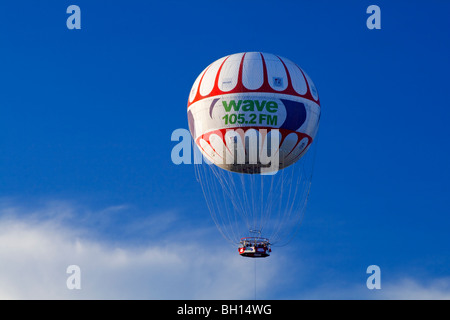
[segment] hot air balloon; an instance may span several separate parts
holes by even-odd
[[[297,231],[304,213],[310,189],[315,153],[310,150],[317,133],[320,116],[320,103],[317,89],[311,79],[298,65],[287,59],[273,54],[257,52],[245,52],[226,56],[212,63],[202,71],[195,81],[189,95],[187,109],[189,128],[195,145],[207,161],[195,166],[196,176],[201,185],[212,218],[225,239],[238,246],[239,255],[249,257],[266,257],[270,255],[272,246],[288,244]]]

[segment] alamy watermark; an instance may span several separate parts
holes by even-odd
[[[369,30],[377,29],[381,29],[381,10],[379,6],[375,5],[371,5],[367,8],[366,13],[368,14],[372,14],[367,18],[366,25]]]
[[[75,5],[71,5],[67,7],[66,13],[71,15],[67,18],[66,23],[67,28],[71,30],[74,29],[81,29],[81,10],[79,6]]]
[[[173,163],[177,165],[184,164],[202,164],[203,162],[221,165],[242,165],[246,164],[255,165],[257,164],[261,166],[261,173],[267,172],[268,174],[277,173],[280,163],[279,158],[280,136],[277,129],[270,130],[272,134],[260,130],[258,133],[250,130],[250,134],[242,129],[227,129],[222,137],[222,131],[214,131],[213,139],[222,141],[222,143],[214,143],[214,141],[209,141],[209,154],[215,159],[209,159],[199,150],[198,146],[192,144],[192,137],[190,131],[184,128],[180,128],[173,131],[171,137],[171,141],[179,142],[172,148],[171,155],[171,159]],[[69,265],[66,269],[66,273],[69,275],[66,281],[66,285],[69,290],[81,290],[81,268],[77,265]],[[67,16],[66,25],[69,30],[77,29],[81,29],[81,10],[79,6],[75,5],[71,5],[66,8],[66,13],[71,15]],[[370,14],[366,21],[366,25],[369,30],[381,29],[381,10],[379,6],[375,5],[371,5],[366,9],[366,14]],[[371,290],[376,289],[381,289],[381,270],[379,266],[375,265],[371,265],[367,267],[366,272],[369,276],[366,282],[367,288]],[[267,137],[263,140],[261,137]]]
[[[367,267],[366,272],[366,273],[371,275],[367,278],[366,284],[367,288],[371,290],[376,289],[381,289],[381,270],[379,266],[375,265],[371,265]]]
[[[66,8],[66,13],[71,15],[66,19],[66,24],[67,28],[71,30],[76,29],[81,29],[81,8],[77,5],[71,5]],[[366,13],[371,15],[366,19],[366,24],[367,28],[371,30],[376,29],[381,29],[381,8],[377,5],[371,5],[366,8]],[[275,84],[277,86],[282,86],[282,78],[274,78]]]
[[[79,266],[77,265],[69,265],[66,270],[66,273],[70,274],[66,281],[66,285],[69,290],[73,290],[75,289],[80,290],[81,288],[81,270]]]
[[[180,128],[173,131],[171,137],[171,141],[179,141],[171,150],[171,159],[174,164],[201,164],[205,162],[209,164],[238,166],[247,165],[258,167],[263,174],[272,174],[278,171],[280,164],[280,156],[279,152],[280,142],[280,135],[278,129],[253,129],[249,130],[245,128],[217,130],[212,134],[202,136],[209,141],[204,143],[204,155],[197,146],[192,146],[193,141],[190,132],[186,129]]]

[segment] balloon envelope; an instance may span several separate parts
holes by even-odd
[[[295,163],[307,150],[316,135],[320,116],[320,105],[317,89],[307,74],[299,67],[289,60],[272,54],[255,52],[248,52],[226,56],[210,64],[196,79],[189,95],[188,110],[189,128],[196,144],[204,155],[212,162],[223,169],[244,173],[261,173],[261,169],[266,172],[281,169]],[[266,158],[276,156],[276,163],[270,163]]]
[[[267,237],[272,244],[287,242],[295,234],[303,215],[310,189],[314,156],[314,152],[309,151],[318,129],[320,114],[320,103],[317,89],[308,75],[292,61],[272,54],[256,52],[247,52],[230,55],[217,60],[204,69],[194,82],[188,100],[188,115],[189,127],[194,142],[208,162],[195,166],[197,178],[200,183],[212,217],[224,237],[234,243],[238,243],[242,237]]]

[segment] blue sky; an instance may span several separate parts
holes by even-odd
[[[320,93],[322,113],[310,201],[299,233],[288,246],[276,249],[271,257],[257,262],[257,269],[263,281],[257,282],[257,299],[312,299],[450,298],[449,182],[450,178],[449,126],[450,22],[448,1],[160,1],[47,1],[18,1],[0,5],[0,192],[0,298],[85,298],[190,299],[205,298],[254,299],[254,262],[242,258],[220,236],[211,220],[192,166],[171,163],[172,131],[187,127],[186,107],[189,91],[198,74],[210,63],[225,55],[246,51],[271,52],[295,61],[312,77]],[[65,288],[66,266],[77,263],[82,271],[82,290],[76,291]],[[366,289],[366,267],[375,264],[381,268],[381,290]],[[81,7],[81,30],[66,29],[67,7],[73,3]],[[376,3],[381,9],[381,30],[370,30],[366,27],[367,7]]]

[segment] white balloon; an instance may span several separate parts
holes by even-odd
[[[196,79],[190,93],[188,101],[188,110],[189,128],[195,142],[204,155],[219,167],[233,172],[248,173],[261,173],[284,168],[293,164],[305,154],[316,135],[320,116],[320,103],[317,89],[310,78],[301,68],[291,61],[273,54],[256,52],[244,52],[223,57],[210,64]],[[278,145],[274,145],[263,139],[271,137],[272,130],[277,130],[280,136],[277,140]],[[260,159],[262,155],[271,156],[272,165],[270,169]],[[248,130],[258,131],[257,139],[245,139]],[[241,130],[240,134],[233,134],[233,144],[226,140],[227,132]],[[235,150],[228,149],[233,145],[240,146]],[[252,150],[256,155],[248,155],[248,150]],[[254,146],[248,146],[249,141],[253,141]],[[249,161],[256,156],[258,161]]]

